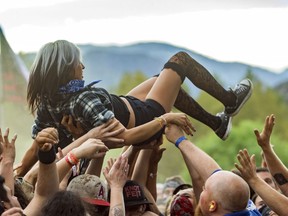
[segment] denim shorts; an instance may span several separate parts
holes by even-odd
[[[144,101],[142,101],[132,96],[125,96],[126,100],[127,99],[131,106],[134,112],[135,116],[135,127],[146,123],[153,120],[156,117],[158,117],[166,113],[164,109],[161,104],[160,104],[156,101],[152,99],[148,99]],[[164,128],[158,132],[153,136],[151,138],[147,137],[147,139],[143,144],[151,141],[161,137],[164,131]]]

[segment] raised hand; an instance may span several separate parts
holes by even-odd
[[[240,172],[242,177],[249,183],[250,183],[250,181],[256,178],[257,178],[256,170],[256,166],[255,155],[250,156],[246,148],[245,150],[240,150],[238,154],[237,153],[237,158],[240,164],[239,166],[236,162],[235,165],[235,166]]]
[[[46,152],[44,151],[49,151],[52,147],[53,145],[58,143],[59,141],[58,132],[55,128],[49,127],[50,128],[46,128],[39,132],[35,139],[36,143],[40,150]]]
[[[9,139],[9,128],[7,128],[4,134],[4,136],[2,136],[2,132],[0,127],[0,143],[2,151],[2,160],[9,161],[13,162],[14,164],[16,153],[15,146],[15,142],[17,138],[17,135],[14,135],[11,140],[10,142]]]
[[[256,137],[258,144],[261,148],[270,147],[270,139],[273,129],[273,128],[275,124],[275,118],[274,114],[270,114],[272,115],[266,117],[264,127],[261,132],[261,133],[256,129],[255,128],[254,133]]]
[[[112,165],[113,160],[110,160],[110,164],[105,169],[104,167],[103,173],[110,187],[120,188],[122,189],[126,182],[127,181],[129,168],[128,159],[125,157],[121,156],[116,159]]]

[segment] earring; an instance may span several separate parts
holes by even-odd
[[[214,203],[210,203],[209,208],[209,210],[213,210],[215,206],[215,204]]]

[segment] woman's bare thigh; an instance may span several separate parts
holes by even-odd
[[[149,79],[148,79],[141,83],[130,91],[126,94],[137,98],[141,100],[145,100],[147,95],[151,89],[157,79],[157,77],[153,77]]]
[[[145,99],[152,99],[156,101],[162,105],[166,112],[170,112],[174,104],[176,99],[182,83],[180,77],[176,72],[171,69],[164,69],[156,80],[154,84],[151,89],[147,95]]]

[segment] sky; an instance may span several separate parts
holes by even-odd
[[[162,42],[185,48],[216,60],[227,62],[240,62],[268,69],[278,73],[288,68],[288,0],[150,0],[8,0],[0,0],[0,25],[10,45],[15,52],[37,52],[45,43],[61,39],[68,40],[77,44],[116,45],[126,45],[139,42]]]

